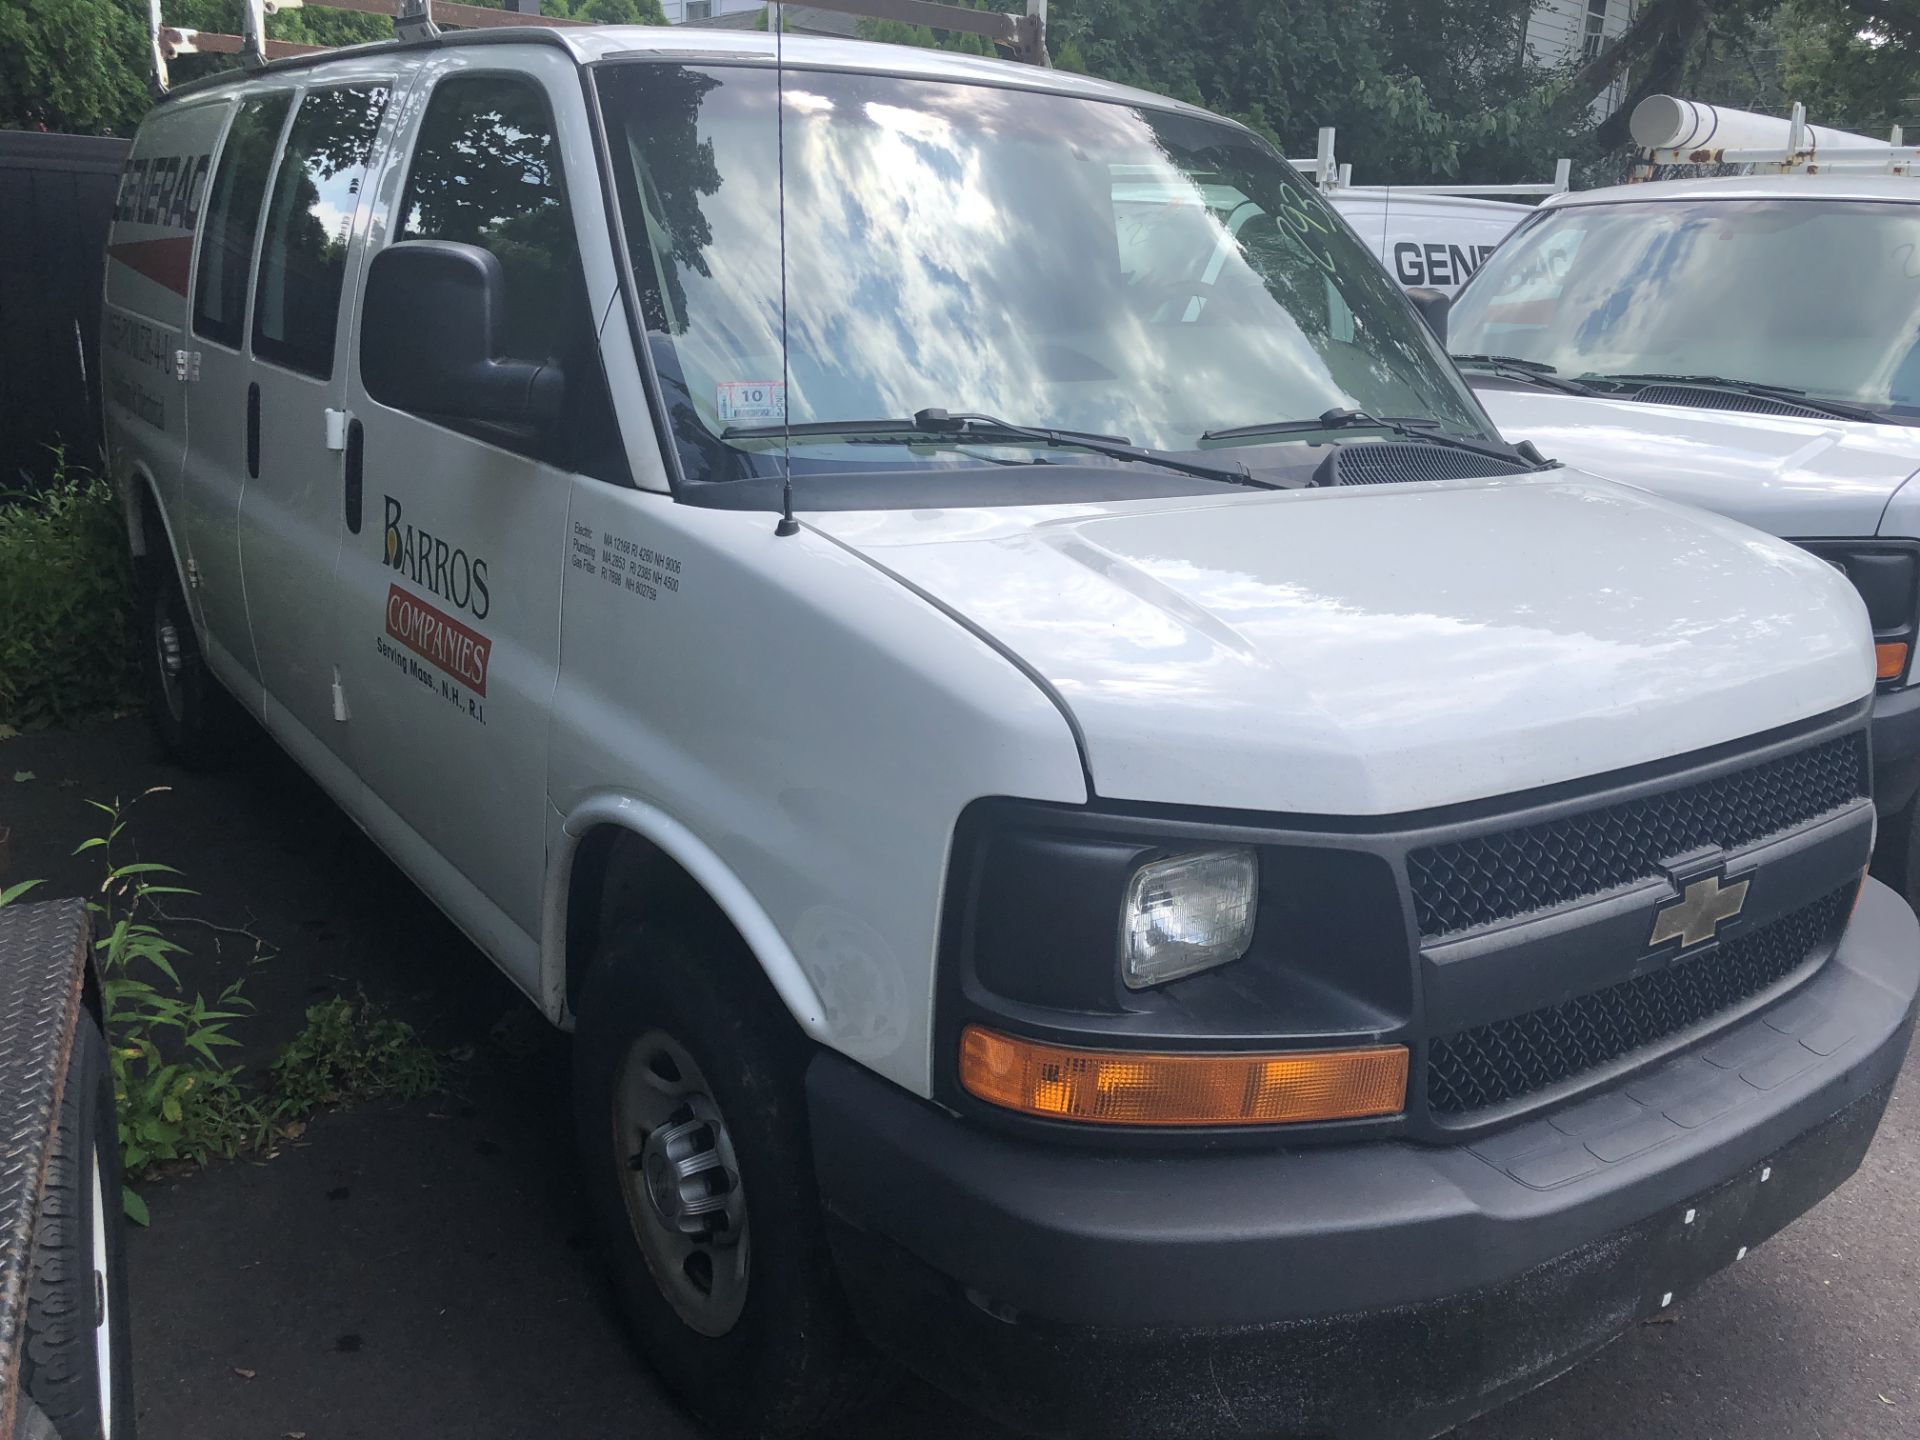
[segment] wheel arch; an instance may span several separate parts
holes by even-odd
[[[155,554],[155,546],[162,547],[173,565],[184,595],[188,592],[182,556],[171,518],[161,497],[158,484],[145,462],[136,459],[129,464],[118,484],[131,553],[137,561]]]
[[[603,934],[614,924],[661,913],[706,912],[714,922],[728,926],[754,958],[779,999],[805,1035],[823,1042],[829,1038],[826,1016],[816,988],[758,898],[718,854],[682,822],[656,806],[626,794],[603,791],[584,799],[565,819],[550,857],[542,922],[541,1002],[551,1018],[568,1021]]]

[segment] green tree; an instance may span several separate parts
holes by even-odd
[[[0,127],[91,133],[127,133],[149,104],[146,74],[148,52],[144,20],[126,0],[9,0],[0,7]]]
[[[151,103],[146,0],[0,0],[0,127],[47,130],[130,135]],[[386,16],[325,9],[317,0],[313,8],[288,9],[268,19],[269,37],[331,47],[391,39],[392,23]],[[659,0],[542,0],[544,14],[603,23],[666,24]],[[240,0],[163,0],[163,16],[168,25],[216,33],[240,34],[243,24]],[[169,66],[175,84],[237,64],[229,55],[180,56]],[[503,9],[503,0],[467,0]]]
[[[931,28],[893,20],[869,19],[860,20],[857,29],[861,38],[877,42],[947,50],[953,52],[992,56],[998,53],[995,46],[986,37],[965,32]],[[988,4],[983,0],[948,0],[946,2],[981,11],[1006,10],[1024,14],[1024,6]]]
[[[1780,76],[1785,100],[1803,102],[1815,123],[1876,134],[1897,123],[1913,131],[1920,125],[1920,0],[1788,0],[1778,15]]]

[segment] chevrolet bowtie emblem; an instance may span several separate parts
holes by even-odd
[[[1738,916],[1742,910],[1750,882],[1746,878],[1723,886],[1719,875],[1710,875],[1687,885],[1680,900],[1660,910],[1656,915],[1649,947],[1654,948],[1678,937],[1684,950],[1713,938],[1719,925]]]

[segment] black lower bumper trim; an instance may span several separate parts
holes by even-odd
[[[1256,1150],[1112,1153],[1051,1145],[986,1130],[917,1100],[838,1056],[818,1056],[808,1075],[812,1144],[842,1277],[857,1314],[881,1346],[961,1396],[1046,1434],[1100,1436],[1414,1436],[1430,1434],[1557,1374],[1641,1316],[1735,1259],[1826,1194],[1860,1163],[1908,1049],[1920,987],[1920,922],[1887,887],[1869,881],[1841,942],[1818,972],[1788,996],[1690,1048],[1558,1107],[1457,1145],[1388,1140]]]
[[[1082,1327],[995,1316],[953,1283],[873,1234],[835,1226],[834,1244],[854,1307],[882,1348],[944,1389],[1008,1424],[1035,1434],[1103,1440],[1167,1440],[1171,1437],[1314,1437],[1323,1440],[1425,1440],[1562,1373],[1637,1321],[1663,1309],[1783,1227],[1853,1173],[1866,1153],[1890,1094],[1890,1084],[1854,1102],[1769,1161],[1632,1227],[1600,1237],[1502,1283],[1434,1301],[1372,1313],[1227,1329]]]

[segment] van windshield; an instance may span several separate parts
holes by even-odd
[[[1557,208],[1522,229],[1490,258],[1451,312],[1450,341],[1455,354],[1507,356],[1551,366],[1567,380],[1660,376],[1712,377],[1873,408],[1886,420],[1920,420],[1920,205],[1784,198],[1759,200],[1636,201]]]
[[[1083,451],[832,430],[832,426],[944,410],[1186,452],[1225,446],[1258,469],[1261,450],[1207,433],[1348,408],[1479,439],[1494,436],[1483,412],[1377,261],[1283,159],[1242,129],[1196,116],[1005,88],[789,67],[784,80],[787,384],[782,394],[782,288],[775,72],[763,66],[693,66],[634,60],[596,75],[643,322],[687,479],[722,481],[774,473],[781,441],[763,432],[791,422],[794,472],[1064,461],[1113,464]]]

